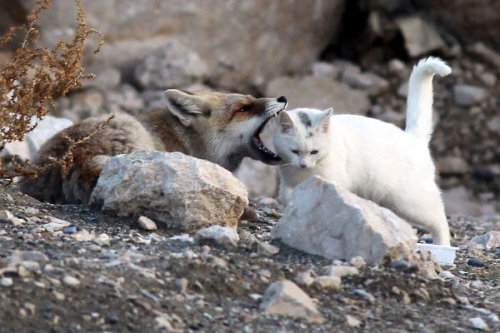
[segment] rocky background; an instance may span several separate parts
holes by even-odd
[[[366,114],[404,127],[408,75],[417,60],[431,54],[443,57],[453,68],[452,76],[435,79],[435,110],[436,128],[431,147],[438,167],[441,187],[448,190],[446,196],[448,213],[486,214],[499,211],[500,177],[500,99],[498,79],[500,64],[500,46],[497,34],[500,23],[500,2],[488,0],[437,1],[415,0],[302,1],[286,0],[270,3],[264,0],[247,2],[214,0],[198,1],[109,0],[104,2],[83,0],[89,24],[104,34],[105,46],[99,54],[91,54],[98,42],[97,38],[89,40],[86,60],[88,71],[96,74],[98,78],[87,82],[84,88],[60,99],[53,115],[74,121],[101,113],[125,112],[138,113],[164,106],[162,91],[171,88],[227,90],[258,95],[287,95],[291,108],[300,106],[321,107],[334,107],[337,113]],[[70,1],[54,0],[50,11],[43,14],[40,21],[42,45],[53,46],[60,38],[70,38],[75,22],[75,4]],[[275,169],[253,161],[246,161],[237,176],[247,184],[251,196],[275,196],[278,183]],[[24,15],[33,5],[31,0],[0,1],[0,29],[5,30],[9,24],[22,22]],[[3,50],[0,59],[9,57],[9,50]],[[469,203],[471,198],[478,198],[480,205]]]
[[[275,168],[248,159],[236,174],[249,187],[250,209],[237,221],[247,201],[243,186],[224,169],[172,154],[161,177],[138,172],[134,163],[120,161],[110,165],[108,177],[138,175],[130,188],[121,181],[104,183],[94,195],[94,203],[108,215],[88,206],[42,204],[6,186],[0,196],[0,332],[44,330],[53,332],[104,331],[232,332],[349,331],[396,332],[498,331],[500,242],[500,46],[498,36],[500,24],[500,2],[493,0],[309,0],[252,1],[212,0],[83,0],[89,24],[104,34],[105,45],[100,53],[92,55],[98,39],[89,40],[86,61],[88,71],[98,75],[81,89],[59,99],[52,116],[67,118],[62,123],[50,117],[21,143],[9,146],[9,151],[29,158],[53,131],[89,116],[120,111],[135,114],[164,105],[162,93],[166,88],[211,89],[274,96],[286,95],[291,107],[334,107],[336,112],[366,115],[404,126],[408,76],[414,63],[431,54],[444,58],[454,70],[451,76],[434,79],[436,132],[431,143],[447,207],[454,245],[460,246],[454,266],[441,267],[426,253],[414,255],[415,232],[402,221],[398,230],[383,230],[383,218],[395,219],[368,203],[361,213],[354,212],[358,228],[341,228],[352,220],[328,223],[330,205],[349,206],[350,197],[323,183],[331,203],[321,206],[314,181],[304,185],[307,197],[325,209],[296,220],[277,228],[279,218],[288,214],[272,197],[276,194],[278,182]],[[72,1],[52,0],[52,9],[41,16],[41,44],[48,46],[72,35],[77,9]],[[0,0],[0,31],[22,21],[34,3],[29,0]],[[330,256],[332,248],[317,249],[315,239],[329,236],[323,228],[348,230],[339,239],[350,260],[340,261]],[[190,197],[188,178],[195,177],[209,195]],[[165,158],[149,152],[139,158],[147,172],[149,162]],[[155,182],[169,175],[189,171],[190,177],[178,177],[179,182]],[[145,197],[161,191],[172,193],[158,202]],[[170,220],[180,224],[158,229],[154,220]],[[198,175],[197,169],[209,168],[214,178]],[[363,247],[380,239],[378,233],[387,236],[373,249]],[[0,50],[0,60],[9,58],[12,49]],[[136,200],[138,188],[143,190],[145,201]],[[357,230],[370,231],[361,239]],[[227,225],[204,228],[213,223]],[[429,236],[419,233],[422,242]]]

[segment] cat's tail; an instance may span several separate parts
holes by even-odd
[[[430,57],[420,60],[414,67],[410,76],[408,90],[406,118],[406,126],[405,131],[424,141],[427,145],[430,140],[433,128],[432,117],[433,92],[432,83],[432,79],[435,74],[445,76],[451,73],[451,68],[444,63],[441,59],[434,57]]]

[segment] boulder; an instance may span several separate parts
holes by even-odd
[[[297,318],[313,323],[322,323],[325,319],[317,309],[312,299],[301,289],[294,283],[288,280],[282,280],[273,283],[269,286],[262,298],[260,306],[261,310],[268,314],[274,314]]]
[[[240,89],[258,78],[265,80],[286,73],[304,72],[331,41],[340,27],[346,1],[340,0],[319,0],[300,2],[293,0],[272,1],[260,0],[255,1],[195,0],[175,1],[125,0],[83,1],[89,27],[95,28],[105,36],[105,44],[100,53],[92,55],[99,38],[93,36],[88,40],[85,61],[92,63],[101,63],[121,69],[127,72],[133,69],[135,64],[160,48],[169,40],[176,39],[199,54],[207,63],[211,82],[227,88]],[[40,46],[53,46],[62,38],[70,41],[75,24],[76,6],[73,1],[51,0],[51,10],[43,12],[37,24],[41,29]],[[17,0],[27,9],[33,8],[33,0]]]
[[[328,259],[334,259],[349,260],[357,256],[361,257],[369,264],[377,264],[402,258],[413,258],[417,239],[415,231],[408,223],[389,210],[357,196],[342,187],[324,180],[318,177],[312,177],[295,188],[290,201],[277,225],[273,228],[271,235],[273,239],[277,239],[289,246],[311,254],[319,255]]]
[[[239,219],[248,203],[246,187],[227,170],[216,164],[179,153],[151,152],[136,152],[128,155],[118,155],[110,158],[106,164],[91,195],[90,204],[103,210],[121,216],[139,216],[143,215],[159,222],[163,222],[167,227],[187,232],[193,232],[201,228],[212,225],[220,225],[236,228]]]
[[[337,82],[322,76],[307,76],[302,78],[280,77],[269,82],[266,91],[266,95],[270,96],[281,95],[287,96],[288,102],[288,109],[292,109],[300,107],[307,107],[323,109],[334,107],[334,114],[351,114],[366,115],[370,107],[370,102],[365,92],[353,89],[346,84]]]

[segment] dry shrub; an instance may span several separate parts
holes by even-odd
[[[97,53],[102,45],[102,37],[99,32],[87,27],[86,17],[80,0],[75,0],[78,10],[77,19],[79,23],[71,42],[60,41],[54,48],[50,49],[35,46],[40,34],[36,24],[41,12],[50,8],[50,0],[35,0],[35,8],[27,18],[27,25],[10,28],[6,35],[0,38],[0,47],[10,41],[15,34],[24,33],[24,40],[20,48],[16,50],[8,63],[0,67],[0,153],[8,142],[22,140],[26,134],[34,129],[38,123],[50,110],[55,108],[55,98],[64,95],[69,91],[81,87],[81,79],[92,78],[93,74],[84,74],[84,68],[81,64],[86,38],[93,33],[97,33],[101,38],[98,48],[93,52]],[[41,172],[59,164],[65,171],[73,161],[72,150],[87,139],[76,142],[71,142],[70,147],[65,155],[59,160],[50,162],[42,166],[34,165],[28,162],[21,164],[14,159],[13,167],[7,169],[4,160],[0,158],[0,178],[11,179],[15,176],[35,177]]]

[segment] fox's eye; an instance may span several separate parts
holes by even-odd
[[[238,108],[237,112],[247,112],[251,107],[250,105],[247,105],[243,106],[239,109]]]
[[[299,155],[299,151],[297,150],[292,150],[292,154],[293,153],[297,155]]]
[[[318,150],[312,150],[310,154],[313,155],[318,153]]]

